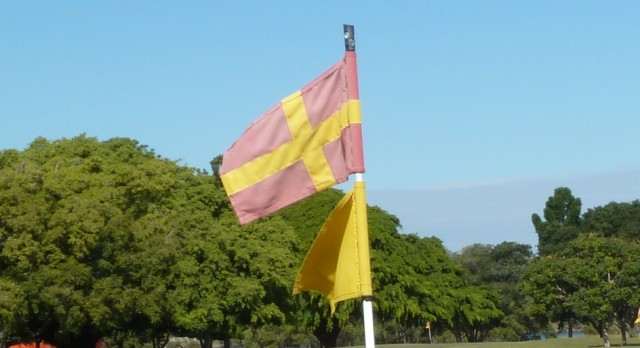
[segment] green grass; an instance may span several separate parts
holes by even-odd
[[[381,345],[376,345],[376,347],[393,348],[506,348],[510,347],[519,348],[595,348],[604,346],[603,340],[597,336],[587,336],[585,337],[563,338],[517,342],[495,342],[473,343],[430,344],[403,344]],[[610,338],[611,347],[623,347],[620,335],[611,335]],[[640,347],[640,338],[628,338],[626,347]]]

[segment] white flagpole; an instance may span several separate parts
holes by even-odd
[[[363,296],[363,312],[365,335],[365,348],[375,348],[374,320],[373,322],[373,300],[372,296]],[[367,248],[367,257],[369,254],[369,244],[368,237],[366,241],[358,241],[358,245],[363,248]],[[356,173],[355,176],[356,183],[364,183],[362,173]],[[366,220],[362,223],[367,224],[369,223]],[[358,224],[363,222],[361,221],[357,221]],[[364,204],[366,210],[366,201]],[[366,219],[366,212],[364,215]],[[370,274],[370,271],[366,273]],[[370,278],[368,281],[371,282]],[[365,260],[368,262],[370,260]]]
[[[374,318],[373,320],[373,296],[364,296],[363,299],[363,312],[365,335],[365,348],[375,348]],[[363,177],[363,173],[355,173],[355,181],[358,182],[364,183]],[[369,242],[367,237],[366,243],[357,243],[360,245],[365,244],[364,247],[369,248]],[[363,222],[368,224],[367,220]]]
[[[363,298],[363,313],[364,317],[365,337],[365,348],[374,348],[375,346],[374,326],[373,317],[373,305],[371,299]]]

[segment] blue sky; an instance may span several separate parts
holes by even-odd
[[[568,186],[583,202],[583,210],[614,201],[629,201],[640,198],[640,156],[638,150],[640,123],[640,1],[573,1],[268,1],[184,1],[122,1],[0,2],[0,149],[22,149],[40,135],[52,140],[84,134],[102,139],[130,136],[163,156],[197,168],[209,169],[209,160],[227,149],[253,119],[335,63],[343,54],[342,24],[355,24],[364,128],[366,175],[369,201],[400,217],[404,232],[441,238],[448,249],[455,251],[472,243],[496,244],[506,240],[535,245],[538,241],[530,221],[531,213],[541,213],[546,200],[557,186]]]

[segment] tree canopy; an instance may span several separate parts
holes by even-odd
[[[532,221],[538,236],[538,252],[542,255],[549,255],[557,252],[569,241],[577,237],[580,220],[581,208],[582,204],[580,199],[573,196],[570,189],[565,187],[560,187],[554,190],[554,195],[549,197],[547,201],[543,212],[544,220],[535,212],[532,216]]]
[[[627,203],[610,203],[604,206],[589,209],[580,216],[580,199],[572,196],[568,188],[558,188],[546,203],[544,223],[536,213],[532,219],[539,236],[540,256],[525,269],[523,291],[531,300],[528,309],[542,320],[568,322],[570,335],[574,320],[589,324],[595,328],[608,344],[608,328],[612,325],[618,326],[625,342],[627,333],[634,322],[640,301],[638,297],[640,265],[636,256],[640,250],[640,245],[637,241],[640,213],[638,201]]]
[[[115,346],[148,342],[157,347],[163,346],[171,335],[185,335],[199,338],[203,347],[211,346],[213,340],[222,340],[229,344],[231,338],[249,336],[259,340],[260,328],[276,325],[293,328],[284,334],[313,333],[324,346],[335,345],[342,329],[362,320],[357,300],[343,302],[335,316],[331,316],[324,298],[312,292],[294,298],[290,293],[295,273],[319,228],[343,194],[331,188],[281,212],[243,227],[239,226],[217,177],[158,156],[154,151],[132,139],[118,138],[102,141],[82,135],[71,139],[49,140],[37,137],[24,151],[6,150],[0,152],[0,297],[0,328],[5,334],[27,340],[43,339],[62,347],[89,347],[100,338]],[[399,234],[399,219],[378,207],[368,207],[373,274],[376,291],[375,312],[380,319],[415,330],[428,319],[443,330],[455,328],[461,317],[455,316],[457,300],[466,295],[466,305],[483,306],[487,299],[468,292],[461,267],[451,260],[439,239]],[[219,163],[219,157],[211,162],[214,174]],[[457,313],[471,314],[461,308]]]
[[[52,141],[38,137],[24,151],[0,150],[0,325],[1,339],[45,340],[61,347],[92,347],[99,338],[113,347],[138,346],[164,347],[170,336],[197,337],[203,347],[211,347],[214,340],[224,341],[228,348],[232,338],[243,338],[247,347],[280,343],[330,346],[363,344],[360,299],[341,302],[332,317],[327,300],[315,292],[291,295],[295,274],[318,231],[344,193],[330,188],[268,217],[240,227],[217,175],[221,157],[212,159],[212,174],[163,158],[131,138],[115,138],[103,141],[83,135]],[[377,340],[381,343],[425,342],[424,322],[430,321],[433,333],[443,341],[521,340],[523,334],[540,329],[545,322],[575,320],[594,325],[604,336],[609,325],[616,324],[623,331],[632,323],[640,301],[637,294],[640,265],[633,257],[640,251],[637,241],[640,210],[638,201],[594,207],[581,216],[581,201],[561,186],[546,202],[543,218],[533,213],[532,221],[539,238],[539,257],[534,256],[529,245],[507,242],[496,245],[473,244],[452,256],[437,238],[400,233],[400,219],[379,207],[369,206],[368,210]]]
[[[10,150],[0,153],[0,286],[7,300],[1,313],[2,331],[25,338],[45,339],[60,346],[79,347],[89,346],[101,337],[109,337],[120,344],[131,337],[161,343],[169,334],[188,333],[204,339],[226,339],[252,325],[286,321],[282,299],[287,297],[293,273],[297,238],[292,229],[279,219],[268,219],[241,229],[233,219],[225,195],[212,176],[155,155],[152,151],[130,139],[116,138],[103,142],[83,136],[50,142],[39,137],[23,152]]]

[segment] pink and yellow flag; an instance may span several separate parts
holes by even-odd
[[[342,60],[300,90],[285,98],[252,123],[244,133],[224,154],[220,173],[223,184],[241,225],[267,215],[336,184],[346,181],[350,174],[364,172],[361,132],[361,116],[355,69],[349,71],[348,67],[355,63],[355,57],[348,55],[355,52],[347,52]]]
[[[347,193],[334,209],[326,221],[307,254],[301,268],[298,273],[293,291],[294,294],[310,290],[318,290],[326,296],[330,304],[332,313],[334,313],[338,302],[348,299],[364,296],[373,296],[372,290],[368,238],[368,231],[364,182],[356,182],[353,190]]]

